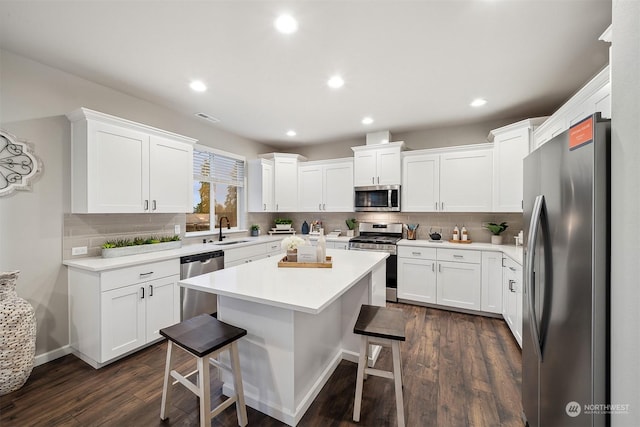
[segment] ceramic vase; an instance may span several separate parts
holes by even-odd
[[[19,271],[12,272],[0,272],[0,396],[10,393],[22,387],[28,378],[32,370],[34,362],[36,337],[36,320],[34,310],[30,303],[17,295],[16,286]]]
[[[495,245],[499,245],[502,244],[502,236],[500,235],[492,235],[491,238],[491,243]]]

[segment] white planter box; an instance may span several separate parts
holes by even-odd
[[[116,248],[102,248],[102,258],[108,258],[124,256],[165,250],[181,248],[182,244],[182,241],[173,241],[169,242],[166,242],[133,246],[129,246]]]
[[[289,230],[291,228],[291,224],[276,224],[276,229],[279,230]]]

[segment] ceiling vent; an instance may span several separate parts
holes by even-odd
[[[366,133],[366,145],[371,145],[388,144],[391,140],[391,135],[389,131],[380,131],[378,132]]]
[[[199,113],[195,113],[195,116],[208,121],[212,123],[219,123],[220,121],[220,120],[212,116],[210,116],[204,113],[198,112]]]

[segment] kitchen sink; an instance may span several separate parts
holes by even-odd
[[[215,242],[216,245],[231,245],[243,243],[249,242],[251,240],[240,240],[236,241],[219,242]]]

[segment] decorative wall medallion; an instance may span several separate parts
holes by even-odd
[[[15,190],[30,190],[34,178],[39,175],[42,169],[42,163],[35,154],[30,144],[23,141],[19,141],[16,137],[5,131],[0,130],[0,196],[5,196],[10,194]]]

